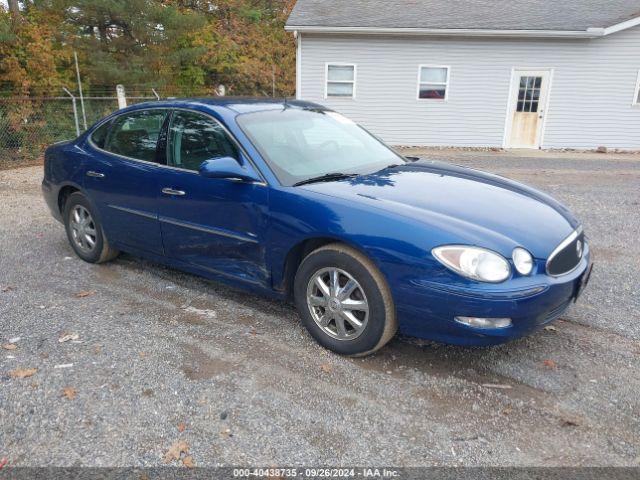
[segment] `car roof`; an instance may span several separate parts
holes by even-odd
[[[224,108],[239,113],[246,113],[257,112],[267,110],[275,110],[287,108],[318,109],[326,110],[326,108],[316,103],[291,99],[281,98],[263,98],[241,97],[207,97],[203,98],[169,98],[164,100],[145,102],[129,106],[129,110],[152,107],[193,107],[197,106],[218,107]]]

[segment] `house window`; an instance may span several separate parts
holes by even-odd
[[[327,64],[326,73],[326,87],[325,98],[332,97],[355,98],[356,65],[350,64]]]
[[[447,99],[448,95],[449,71],[449,67],[423,65],[419,67],[418,98],[428,100],[438,100],[442,101]]]

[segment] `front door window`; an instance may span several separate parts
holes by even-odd
[[[210,117],[195,112],[181,111],[176,111],[172,118],[169,130],[168,155],[168,165],[189,170],[197,171],[202,163],[207,160],[220,157],[230,157],[239,160],[239,150],[220,124]]]

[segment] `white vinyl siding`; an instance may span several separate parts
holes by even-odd
[[[640,72],[639,70],[638,75],[636,82],[636,87],[634,95],[634,99],[633,104],[637,106],[640,106]]]
[[[640,149],[640,107],[630,101],[637,98],[638,60],[640,53],[640,26],[599,39],[527,39],[357,35],[304,34],[301,63],[301,85],[302,99],[324,104],[350,117],[389,143],[398,145],[503,147],[512,72],[517,69],[554,71],[545,123],[543,148],[595,148],[602,146],[625,149]],[[447,102],[416,100],[416,83],[419,66],[428,64],[450,66]],[[357,98],[325,97],[327,63],[357,64]]]

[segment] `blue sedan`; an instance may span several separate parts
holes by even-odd
[[[71,246],[80,258],[93,264],[111,260],[123,251],[250,290],[295,302],[304,326],[322,346],[344,355],[365,355],[383,347],[396,332],[453,344],[490,345],[521,337],[558,318],[581,293],[591,272],[590,252],[581,224],[565,207],[544,193],[504,178],[448,164],[403,157],[349,119],[320,105],[298,101],[237,100],[229,98],[157,102],[136,105],[103,119],[76,140],[50,146],[45,153],[43,193],[52,215],[63,223]]]

